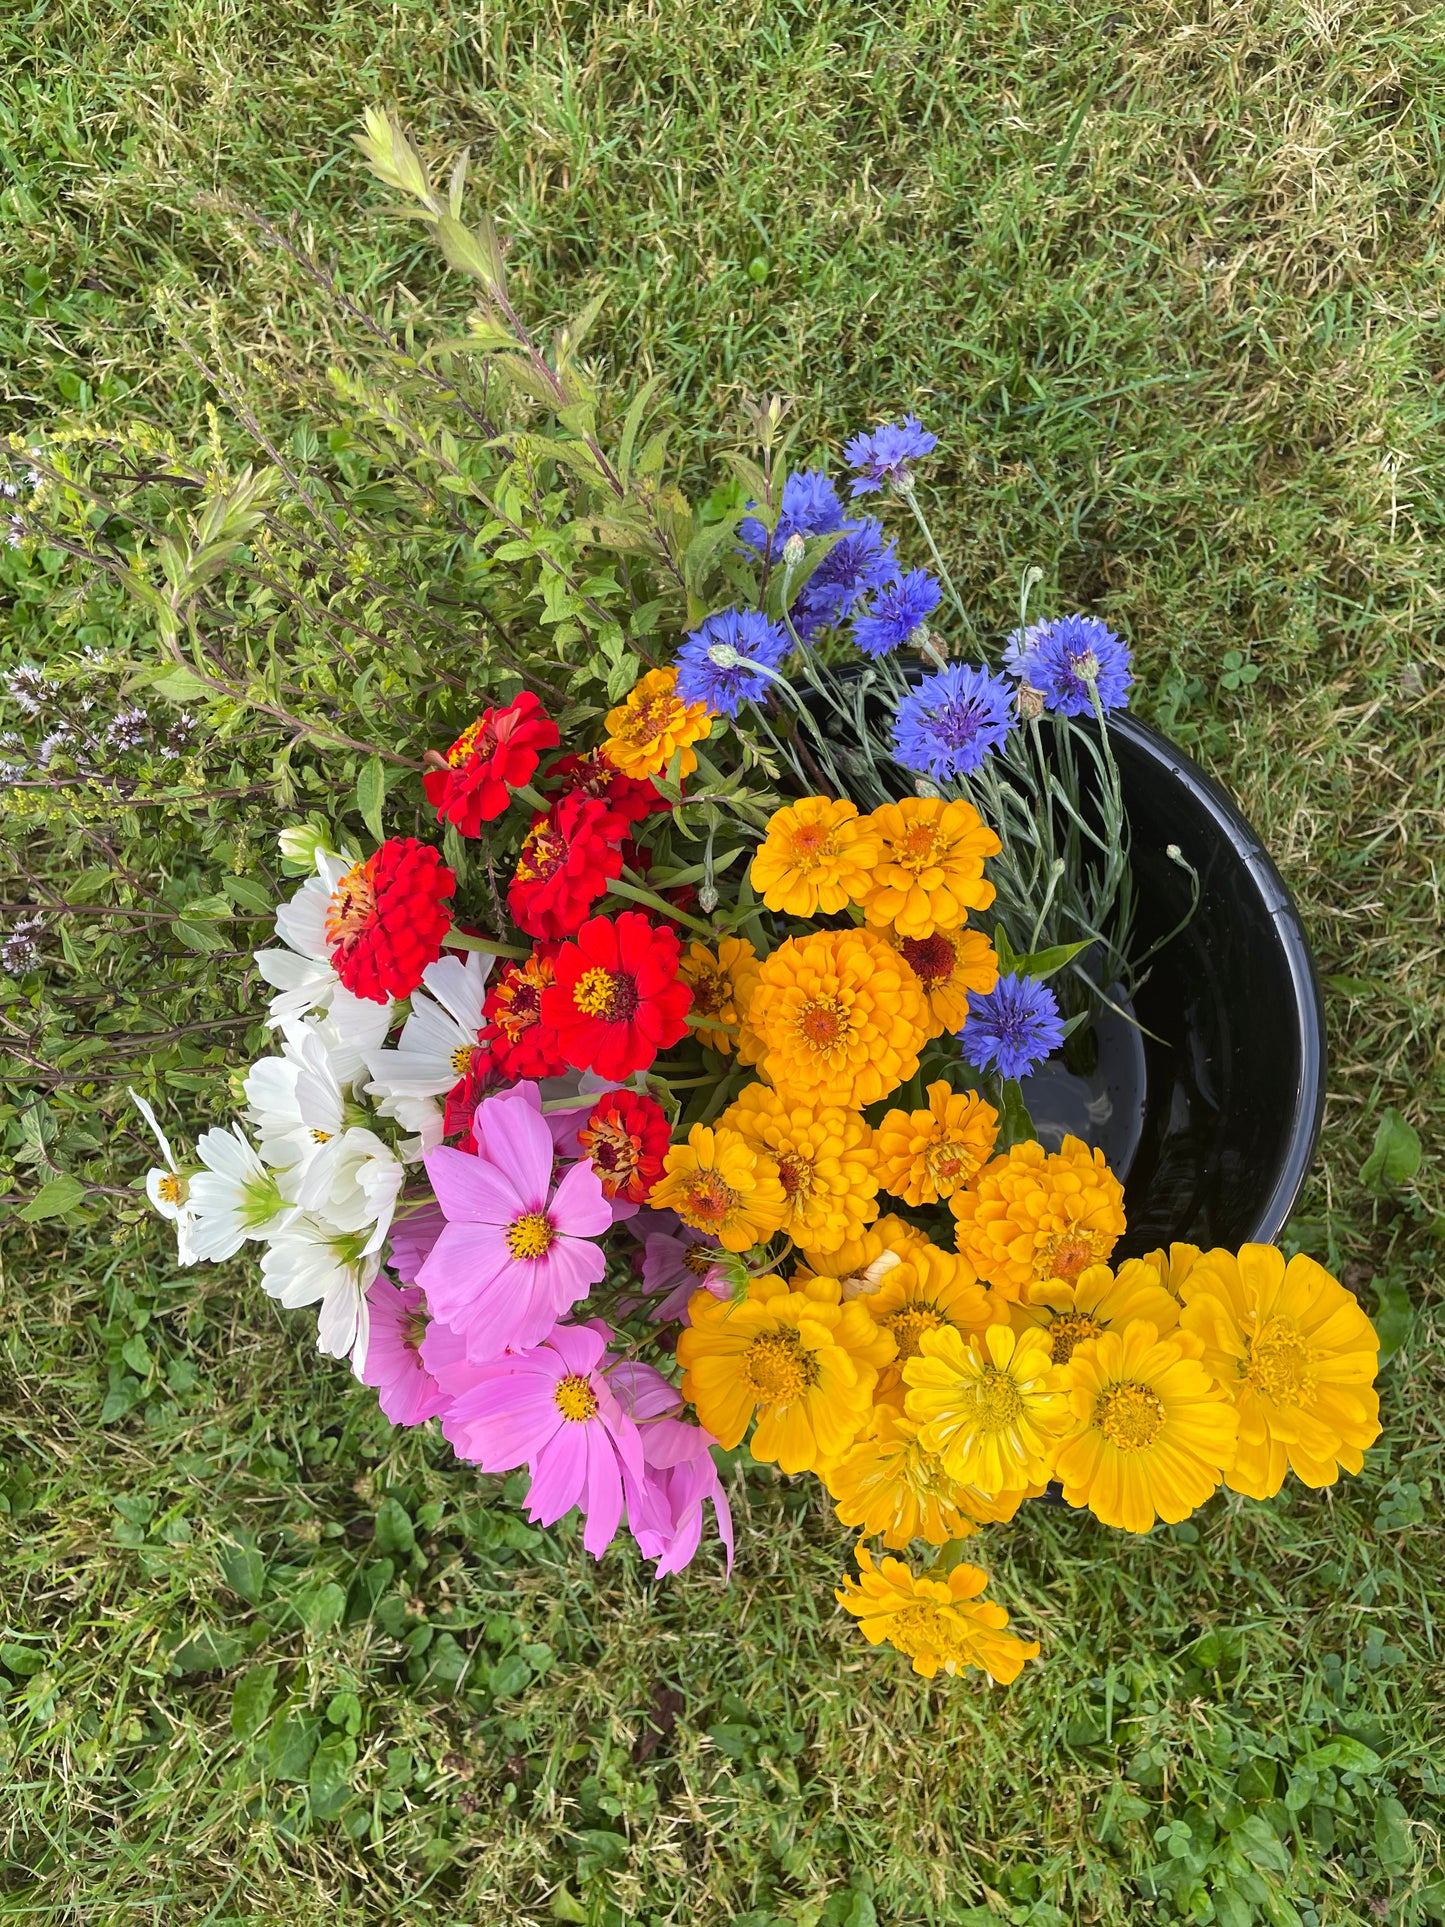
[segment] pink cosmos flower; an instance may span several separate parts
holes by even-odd
[[[590,1163],[572,1164],[553,1191],[553,1144],[550,1130],[532,1101],[519,1091],[485,1101],[474,1117],[475,1156],[442,1145],[428,1154],[424,1164],[447,1222],[417,1275],[434,1316],[466,1337],[468,1358],[481,1363],[541,1343],[563,1313],[581,1300],[604,1275],[606,1258],[594,1239],[611,1226],[613,1213]]]
[[[656,1322],[680,1321],[687,1324],[687,1303],[693,1292],[704,1288],[720,1298],[728,1297],[730,1289],[725,1272],[710,1263],[707,1254],[719,1248],[714,1237],[682,1227],[676,1232],[651,1232],[645,1237],[642,1276],[648,1294],[666,1290],[667,1294],[648,1315]]]
[[[544,1344],[479,1367],[475,1385],[457,1398],[442,1418],[442,1430],[459,1456],[494,1474],[526,1464],[531,1478],[528,1517],[546,1527],[577,1504],[585,1511],[584,1548],[598,1559],[615,1536],[622,1517],[625,1490],[642,1492],[646,1472],[637,1427],[622,1409],[600,1370],[607,1342],[593,1326],[556,1326]]]
[[[700,1548],[705,1502],[711,1500],[730,1575],[734,1546],[731,1513],[710,1449],[718,1442],[708,1431],[673,1416],[681,1407],[681,1392],[654,1368],[640,1362],[625,1361],[612,1369],[608,1378],[621,1404],[638,1425],[645,1469],[641,1486],[627,1482],[628,1523],[644,1557],[658,1560],[655,1576],[660,1577],[685,1569]]]
[[[370,1338],[363,1366],[358,1375],[362,1382],[378,1389],[380,1407],[393,1425],[414,1426],[440,1413],[450,1400],[424,1363],[419,1351],[429,1322],[422,1291],[413,1285],[399,1290],[379,1275],[366,1291],[370,1313]]]
[[[404,1207],[394,1219],[391,1228],[388,1261],[403,1284],[415,1284],[422,1265],[431,1252],[446,1222],[440,1207],[429,1201],[418,1205]]]
[[[468,1360],[465,1337],[433,1317],[422,1341],[420,1352],[422,1364],[435,1380],[448,1401],[469,1390],[476,1384],[484,1365]]]

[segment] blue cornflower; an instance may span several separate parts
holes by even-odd
[[[974,771],[1007,737],[1014,715],[1012,691],[1004,679],[979,668],[950,666],[925,679],[898,707],[893,745],[894,758],[904,767],[943,782]]]
[[[853,497],[878,490],[887,482],[897,488],[911,485],[910,463],[928,455],[937,445],[937,436],[924,429],[918,419],[910,415],[900,424],[882,424],[870,434],[860,434],[845,446],[844,458],[859,473],[850,486]]]
[[[818,631],[836,625],[850,614],[860,597],[887,584],[899,573],[894,543],[885,539],[881,523],[871,517],[861,521],[843,524],[844,532],[805,584],[790,613],[800,639],[809,641]]]
[[[1104,710],[1128,707],[1132,656],[1128,645],[1098,618],[1072,614],[1013,633],[1004,649],[1004,665],[1021,681],[1042,693],[1047,708],[1068,716],[1093,715],[1088,681],[1093,680]]]
[[[789,652],[792,644],[783,629],[758,611],[735,609],[708,617],[697,630],[689,633],[676,657],[677,693],[686,703],[703,703],[714,712],[735,717],[744,698],[757,701],[766,693],[767,679],[750,666],[755,663],[766,669],[776,669]]]
[[[913,570],[884,587],[872,600],[866,611],[855,616],[852,628],[853,640],[864,653],[877,658],[889,653],[904,643],[922,626],[941,600],[941,590],[935,580],[924,570]]]
[[[774,557],[779,556],[788,538],[795,533],[803,537],[829,533],[845,527],[845,511],[834,484],[823,471],[815,469],[791,473],[785,480],[778,526],[773,533],[771,551]],[[739,524],[738,534],[741,541],[761,555],[768,549],[768,532],[756,517],[750,515]]]
[[[979,1072],[994,1068],[1003,1079],[1023,1078],[1064,1041],[1065,1030],[1054,994],[1040,980],[1011,974],[1000,976],[992,992],[968,992],[969,1015],[959,1036],[963,1058]]]

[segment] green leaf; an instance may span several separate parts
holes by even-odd
[[[498,1661],[491,1669],[488,1683],[493,1696],[499,1698],[510,1698],[520,1692],[530,1683],[533,1676],[531,1666],[518,1654],[510,1654]]]
[[[360,1731],[363,1716],[361,1702],[357,1694],[351,1691],[341,1691],[332,1696],[326,1710],[326,1717],[330,1724],[342,1728],[347,1735],[353,1737]]]
[[[198,675],[182,665],[178,665],[151,679],[151,687],[166,699],[179,705],[190,703],[214,693],[207,682]]]
[[[1015,956],[1009,969],[1019,975],[1044,981],[1089,947],[1091,939],[1073,943],[1057,945],[1022,956]]]
[[[262,1555],[254,1546],[233,1545],[222,1548],[218,1558],[225,1582],[230,1589],[251,1605],[258,1604],[263,1596],[266,1567]]]
[[[85,1186],[72,1175],[63,1173],[48,1181],[30,1201],[20,1209],[18,1216],[22,1221],[32,1223],[68,1215],[86,1196]]]
[[[189,948],[201,954],[221,952],[230,948],[228,941],[213,924],[197,922],[184,918],[178,918],[173,926],[176,936]]]
[[[242,1677],[232,1696],[230,1722],[232,1734],[239,1739],[252,1739],[266,1724],[275,1695],[277,1669],[274,1663],[252,1666]]]
[[[295,1607],[304,1625],[314,1635],[321,1635],[339,1622],[345,1607],[346,1595],[344,1589],[332,1581],[303,1591],[296,1596]]]
[[[1399,1799],[1388,1797],[1379,1801],[1375,1811],[1374,1830],[1376,1845],[1382,1867],[1390,1875],[1404,1875],[1410,1868],[1414,1858],[1413,1844],[1408,1825],[1408,1814]]]
[[[1373,1320],[1380,1342],[1380,1357],[1382,1362],[1393,1356],[1409,1339],[1414,1326],[1415,1314],[1406,1285],[1398,1280],[1376,1282],[1376,1310]]]
[[[1304,1754],[1298,1764],[1309,1769],[1336,1768],[1341,1770],[1373,1774],[1382,1770],[1383,1762],[1378,1754],[1358,1740],[1348,1737],[1337,1737]]]
[[[122,1345],[121,1356],[125,1363],[140,1377],[144,1378],[149,1375],[152,1364],[151,1356],[143,1338],[138,1334],[134,1334]]]
[[[410,1553],[415,1545],[415,1534],[411,1518],[404,1507],[395,1498],[387,1498],[382,1503],[376,1515],[374,1537],[376,1551],[383,1553]]]
[[[1372,1151],[1363,1163],[1360,1173],[1361,1182],[1370,1190],[1383,1195],[1410,1183],[1420,1169],[1423,1153],[1419,1134],[1397,1109],[1388,1108],[1377,1125]]]
[[[356,787],[356,807],[378,843],[385,841],[384,818],[384,807],[386,792],[386,773],[381,757],[373,754],[359,772]]]
[[[324,1819],[335,1817],[345,1803],[350,1790],[350,1776],[356,1760],[356,1745],[346,1734],[332,1733],[321,1741],[311,1758],[308,1779],[308,1787],[312,1817]]]
[[[993,943],[1000,973],[1005,975],[1013,973],[1017,968],[1017,957],[1010,943],[1003,925],[999,923],[995,928]]]
[[[999,1132],[995,1148],[997,1153],[1002,1153],[1015,1144],[1034,1139],[1037,1135],[1017,1080],[1010,1079],[1004,1081],[1001,1087],[999,1106]]]
[[[292,1781],[300,1781],[306,1778],[308,1764],[317,1741],[319,1723],[313,1715],[299,1710],[294,1712],[288,1707],[272,1727],[268,1751],[270,1770],[276,1778]]]

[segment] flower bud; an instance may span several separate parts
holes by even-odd
[[[1016,697],[1016,701],[1019,713],[1022,718],[1029,721],[1037,720],[1042,714],[1045,706],[1044,693],[1026,683],[1019,686]]]
[[[711,915],[716,908],[719,900],[718,890],[711,882],[705,882],[699,887],[697,898],[699,907],[705,915]]]
[[[289,826],[280,832],[278,843],[281,856],[287,861],[306,869],[314,867],[318,850],[330,852],[332,848],[328,831],[309,822]]]
[[[790,571],[794,570],[803,562],[805,551],[805,544],[803,536],[795,531],[788,537],[783,546],[782,554],[785,567]]]

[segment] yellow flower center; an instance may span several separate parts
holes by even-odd
[[[449,766],[455,768],[469,761],[474,754],[481,757],[491,754],[496,747],[496,733],[491,721],[478,718],[464,731],[447,752],[446,761]]]
[[[918,1355],[920,1336],[926,1331],[936,1330],[947,1321],[933,1306],[915,1303],[902,1306],[884,1321],[895,1337],[899,1361]]]
[[[550,879],[565,862],[568,855],[568,844],[549,824],[545,823],[530,832],[519,854],[515,876],[519,882],[542,881]]]
[[[794,1203],[804,1203],[810,1195],[813,1187],[814,1166],[797,1151],[778,1154],[780,1181],[787,1198]]]
[[[554,1394],[554,1401],[564,1419],[573,1422],[584,1422],[593,1418],[598,1410],[598,1401],[595,1392],[586,1378],[575,1374],[569,1374],[558,1381]]]
[[[740,1195],[713,1170],[700,1170],[688,1175],[685,1181],[684,1195],[677,1207],[679,1216],[687,1223],[701,1229],[714,1229],[722,1226],[741,1203]]]
[[[658,696],[646,698],[634,706],[630,704],[619,733],[639,748],[657,742],[667,729],[680,726],[683,720],[682,704],[673,696]]]
[[[938,1603],[920,1602],[902,1609],[889,1620],[887,1637],[892,1645],[910,1659],[932,1654],[947,1672],[955,1673],[968,1664],[975,1645],[966,1626],[957,1614]]]
[[[900,865],[911,870],[917,875],[938,862],[946,847],[946,839],[940,836],[933,827],[925,823],[910,824],[892,848],[893,859]]]
[[[554,1241],[556,1234],[551,1221],[542,1213],[532,1212],[518,1217],[507,1227],[506,1236],[509,1248],[514,1258],[535,1260],[545,1255]]]
[[[175,1205],[180,1205],[187,1193],[186,1181],[177,1174],[172,1173],[162,1176],[157,1185],[157,1194],[162,1201]]]
[[[905,939],[900,946],[902,955],[927,989],[932,990],[947,982],[955,967],[956,953],[953,943],[944,934],[936,933],[928,937]]]
[[[810,871],[836,859],[838,852],[831,830],[823,824],[808,824],[794,829],[791,838],[791,849],[794,862],[801,871]]]
[[[402,1323],[401,1336],[404,1347],[414,1354],[418,1352],[429,1328],[430,1319],[426,1313],[421,1311],[412,1311],[406,1315]]]
[[[704,1277],[718,1261],[718,1254],[716,1248],[700,1243],[693,1243],[686,1250],[683,1257],[684,1267],[698,1277]]]
[[[323,1145],[331,1141],[333,1133],[317,1128],[312,1128],[309,1133],[316,1144]]]
[[[463,1045],[457,1048],[450,1054],[450,1066],[458,1079],[467,1075],[471,1068],[475,1047]]]
[[[703,970],[692,983],[693,1011],[704,1016],[718,1016],[728,999],[728,984],[719,972]]]
[[[376,901],[370,873],[371,859],[365,859],[352,867],[343,877],[329,899],[326,913],[325,930],[328,945],[333,948],[353,943],[376,918]]]
[[[970,1146],[960,1141],[946,1140],[932,1146],[925,1152],[924,1163],[935,1187],[967,1180],[978,1166],[979,1160]]]
[[[578,980],[573,993],[574,1003],[581,1013],[611,1023],[624,1022],[630,1019],[637,1009],[638,997],[635,980],[626,973],[613,972],[599,966],[586,970]]]
[[[1023,1410],[1023,1401],[1017,1384],[1009,1373],[990,1362],[983,1366],[976,1396],[978,1421],[982,1430],[989,1433],[1007,1432],[1014,1428]]]
[[[1075,1225],[1052,1235],[1036,1250],[1033,1276],[1040,1281],[1057,1278],[1073,1285],[1085,1269],[1104,1260],[1112,1249],[1113,1239],[1107,1234]]]
[[[784,1407],[799,1397],[817,1381],[818,1366],[812,1355],[804,1351],[798,1333],[789,1327],[760,1334],[747,1348],[742,1361],[743,1377],[759,1403]]]
[[[1166,1413],[1162,1401],[1149,1386],[1127,1381],[1110,1387],[1097,1399],[1094,1422],[1110,1444],[1120,1451],[1129,1452],[1143,1450],[1152,1444],[1164,1426]]]
[[[1310,1400],[1316,1388],[1317,1375],[1310,1349],[1291,1320],[1276,1316],[1267,1322],[1249,1343],[1243,1373],[1251,1385],[1278,1406],[1295,1406]]]
[[[843,1004],[834,998],[821,998],[805,1004],[798,1013],[797,1028],[803,1043],[811,1049],[821,1052],[833,1049],[845,1038],[848,1028],[848,1014]]]
[[[1103,1326],[1084,1313],[1075,1310],[1057,1316],[1047,1327],[1051,1345],[1052,1362],[1057,1365],[1068,1364],[1076,1346],[1083,1340],[1100,1336]]]

